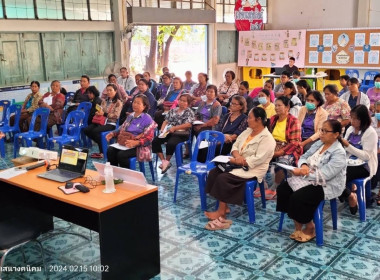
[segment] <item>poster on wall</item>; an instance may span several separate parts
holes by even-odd
[[[265,67],[282,67],[286,64],[288,64],[289,57],[295,57],[295,65],[299,67],[304,67],[305,63],[305,52],[306,30],[267,30],[265,31],[243,31],[239,32],[238,64],[238,66]]]
[[[236,29],[239,31],[262,30],[263,28],[263,10],[258,0],[236,0],[235,7],[235,11],[234,13]]]

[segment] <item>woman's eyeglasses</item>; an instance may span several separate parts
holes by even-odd
[[[92,177],[88,175],[83,178],[85,178],[84,183],[85,184],[87,184],[91,186],[92,187],[88,187],[92,189],[96,187],[97,186],[102,185],[102,182],[92,178]]]
[[[334,133],[334,131],[327,130],[323,129],[319,129],[320,133],[324,134],[329,133]]]

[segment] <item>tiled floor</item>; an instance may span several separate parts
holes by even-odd
[[[234,222],[229,230],[211,232],[204,229],[207,220],[200,209],[198,185],[196,177],[185,174],[180,177],[179,191],[176,204],[172,203],[175,174],[175,163],[167,174],[158,178],[159,194],[160,228],[161,274],[153,279],[230,279],[234,280],[241,279],[380,279],[380,207],[367,209],[368,222],[360,223],[358,216],[351,216],[343,204],[339,204],[338,231],[332,230],[330,210],[327,202],[324,211],[324,247],[317,247],[314,241],[304,244],[297,243],[287,238],[293,227],[291,220],[285,219],[282,234],[277,231],[279,216],[275,211],[275,201],[268,201],[267,209],[262,209],[260,201],[256,199],[256,223],[252,225],[248,223],[248,215],[245,207],[232,206],[230,217]],[[52,271],[53,265],[82,265],[99,264],[98,234],[91,232],[92,242],[74,235],[63,234],[55,235],[47,234],[41,237],[49,270],[49,279],[99,279],[100,275],[94,272]],[[5,274],[3,279],[47,279],[42,272],[16,272]],[[41,266],[41,261],[37,246],[28,243],[25,249],[29,265],[34,266]],[[90,236],[90,231],[74,225],[70,226],[66,221],[55,219],[55,228],[64,228]],[[8,257],[6,262],[6,266],[22,266],[22,254],[18,250]],[[7,147],[6,164],[10,162],[11,147]],[[210,210],[214,207],[215,201],[209,197],[208,203]],[[0,167],[5,168],[5,163],[0,161]],[[91,160],[87,167],[93,168]],[[152,178],[148,170],[148,179]]]

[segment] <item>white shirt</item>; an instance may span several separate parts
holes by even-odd
[[[135,80],[130,76],[128,76],[128,78],[123,79],[121,76],[117,78],[117,83],[123,86],[126,92],[127,90],[128,94],[136,85]]]

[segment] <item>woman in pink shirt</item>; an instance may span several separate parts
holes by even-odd
[[[257,98],[259,93],[263,88],[268,90],[270,92],[270,96],[271,102],[274,102],[275,98],[275,96],[273,90],[274,84],[273,80],[270,79],[266,81],[265,80],[264,87],[258,87],[252,90],[252,92],[248,95],[253,99]]]

